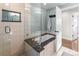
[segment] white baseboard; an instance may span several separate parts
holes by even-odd
[[[57,52],[57,56],[61,56],[64,51],[74,56],[79,56],[79,52],[77,52],[73,50],[69,49],[65,47],[62,47],[58,53]]]

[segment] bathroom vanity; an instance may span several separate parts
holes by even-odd
[[[55,39],[57,37],[53,34],[48,33],[44,33],[44,34],[39,35],[31,38],[25,39],[25,55],[30,56],[50,56],[54,55],[56,49],[55,48]],[[41,44],[36,41],[40,40],[41,42]],[[38,38],[42,37],[41,38],[41,39]]]

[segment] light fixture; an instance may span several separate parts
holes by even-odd
[[[46,5],[46,3],[43,4]]]

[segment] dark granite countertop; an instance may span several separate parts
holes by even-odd
[[[48,33],[43,33],[45,34],[40,35],[43,36],[47,34],[55,36],[43,42],[39,45],[40,44],[36,42],[38,41],[31,40],[38,37],[40,36],[33,37],[34,38],[30,38],[23,40],[26,42],[33,48],[38,52],[40,53],[40,52],[44,50],[44,46],[45,46],[52,41],[55,40],[56,36],[56,35]]]

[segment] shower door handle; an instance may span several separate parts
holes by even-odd
[[[59,31],[54,31],[57,33],[59,33]]]

